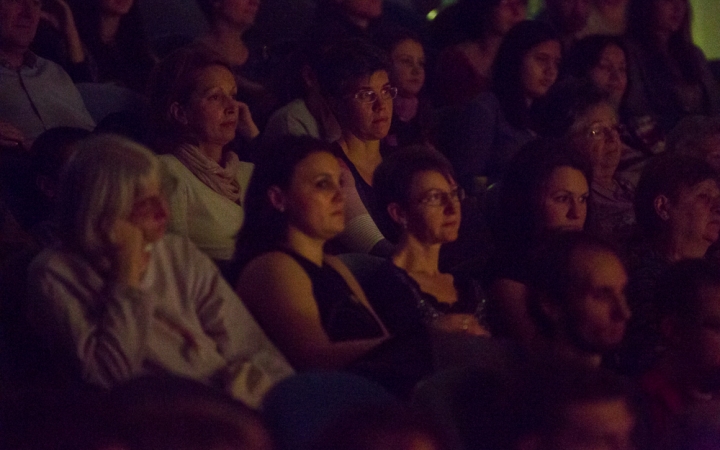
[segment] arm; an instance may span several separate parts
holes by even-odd
[[[331,342],[322,326],[319,312],[313,293],[310,279],[297,262],[289,256],[279,252],[272,252],[255,259],[243,271],[237,287],[238,292],[263,328],[296,368],[301,370],[314,369],[340,369],[352,363],[386,339],[386,337],[342,342]]]
[[[144,357],[144,347],[150,333],[154,303],[153,299],[139,289],[120,283],[106,283],[86,262],[64,255],[56,255],[51,258],[40,258],[30,267],[29,280],[30,294],[29,313],[31,321],[49,342],[57,345],[78,363],[82,378],[87,381],[107,388],[141,374]]]

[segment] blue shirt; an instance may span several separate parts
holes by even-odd
[[[22,131],[26,139],[34,140],[43,132],[49,129],[61,126],[77,127],[91,130],[96,126],[84,104],[83,99],[67,73],[58,65],[28,51],[20,68],[13,68],[5,61],[0,60],[0,121],[8,122]]]

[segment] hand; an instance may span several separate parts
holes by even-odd
[[[431,326],[434,330],[450,333],[461,333],[476,336],[490,337],[491,335],[489,331],[480,324],[475,316],[470,314],[448,314],[441,316],[433,322]]]
[[[24,147],[25,138],[22,132],[17,128],[13,125],[9,123],[0,121],[0,146],[13,147],[18,147],[16,146]]]
[[[142,230],[127,220],[119,219],[113,225],[108,235],[109,240],[116,250],[114,263],[118,281],[133,287],[138,287],[143,274],[146,269],[149,262],[149,255],[145,250],[145,245]]]
[[[76,26],[71,7],[63,0],[48,0],[45,4],[46,9],[41,10],[41,19],[47,21],[51,26],[64,35],[68,51],[70,58],[73,63],[82,63],[85,59],[85,55],[83,46]]]
[[[242,102],[239,102],[237,132],[248,140],[254,139],[256,137],[260,134],[259,130],[252,118],[252,116],[248,105]]]

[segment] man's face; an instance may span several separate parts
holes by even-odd
[[[570,343],[584,351],[602,354],[616,347],[622,341],[627,323],[631,315],[625,296],[625,290],[628,280],[623,264],[613,253],[598,249],[579,248],[574,251],[570,259],[572,270],[567,305],[563,315],[561,327]]]
[[[41,3],[40,0],[0,0],[0,49],[11,50],[15,50],[19,49],[24,50],[28,48],[34,39],[40,18]]]

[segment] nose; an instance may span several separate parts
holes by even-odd
[[[577,199],[572,199],[574,200],[571,200],[569,209],[566,217],[569,219],[574,220],[580,219],[580,207]]]
[[[376,100],[373,104],[373,111],[379,112],[385,110],[387,107],[388,102],[392,102],[392,101],[391,97],[386,99],[381,96],[383,95],[378,95]]]
[[[615,318],[619,321],[627,322],[631,317],[632,313],[627,303],[625,295],[621,294],[616,298],[615,311]]]

